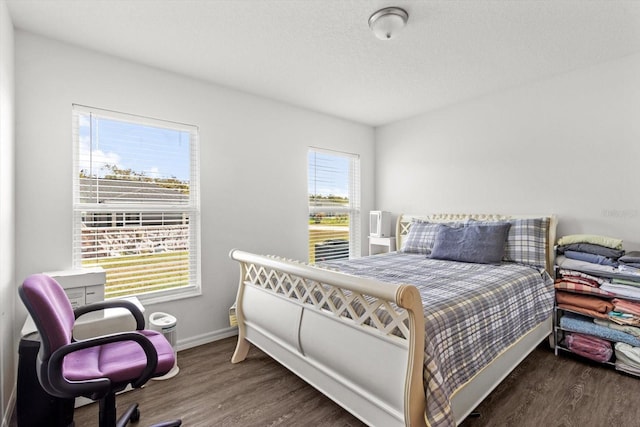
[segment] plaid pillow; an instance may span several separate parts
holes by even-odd
[[[522,219],[508,220],[512,224],[509,231],[505,248],[505,253],[504,260],[514,262],[545,268],[546,267],[547,231],[549,224],[549,218],[546,217],[542,218]]]
[[[435,241],[439,225],[443,224],[453,228],[463,227],[466,223],[462,222],[430,222],[422,220],[413,219],[410,224],[407,236],[404,241],[400,252],[423,254],[427,255],[431,254]]]
[[[505,252],[503,261],[520,263],[546,269],[547,230],[549,223],[549,217],[543,217],[541,218],[513,219],[512,220],[496,222],[492,221],[479,221],[473,223],[486,224],[497,224],[501,222],[507,222],[511,224],[505,246]]]
[[[404,241],[401,251],[407,253],[430,254],[434,244],[437,231],[440,224],[438,223],[432,223],[423,221],[413,220],[411,223],[407,236]]]

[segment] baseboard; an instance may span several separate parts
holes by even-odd
[[[218,330],[195,336],[184,339],[178,339],[177,344],[177,350],[179,351],[184,350],[212,342],[229,337],[234,336],[238,334],[238,327],[229,327],[224,329]]]
[[[14,386],[9,399],[5,413],[3,414],[2,423],[2,427],[9,427],[11,424],[11,420],[15,411],[16,403],[16,386]]]

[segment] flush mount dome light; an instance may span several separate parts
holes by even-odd
[[[408,19],[408,13],[403,9],[396,7],[388,7],[376,11],[369,19],[369,24],[370,28],[377,38],[384,40],[392,39],[400,29],[404,27]]]

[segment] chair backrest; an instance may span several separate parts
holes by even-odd
[[[42,362],[46,362],[54,351],[71,342],[75,318],[72,306],[62,287],[55,279],[43,274],[36,274],[27,277],[19,289],[19,295],[30,314],[38,330],[41,340],[41,346],[39,356]]]

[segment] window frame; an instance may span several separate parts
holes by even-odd
[[[309,202],[311,194],[308,189],[310,172],[309,156],[312,152],[348,159],[349,163],[348,195],[349,203],[348,207],[338,207],[334,208],[336,212],[341,212],[349,214],[349,259],[362,256],[361,233],[361,225],[362,221],[361,214],[362,209],[361,204],[361,176],[360,155],[356,153],[352,153],[311,146],[309,146],[307,152],[307,197],[308,215],[312,214],[312,207]],[[307,241],[310,246],[309,235],[309,226],[307,226]]]
[[[152,304],[202,295],[201,265],[200,200],[199,132],[198,126],[138,115],[73,104],[72,109],[73,172],[72,209],[73,213],[72,226],[72,260],[73,268],[82,268],[81,234],[84,213],[102,213],[107,212],[111,215],[138,215],[139,220],[144,214],[187,213],[189,217],[189,270],[190,276],[188,285],[166,290],[158,290],[144,293],[113,297],[115,299],[135,296],[144,304]],[[135,124],[188,132],[190,147],[190,166],[189,199],[187,204],[176,205],[157,203],[146,205],[139,203],[117,204],[102,204],[98,207],[96,203],[81,203],[80,198],[80,144],[80,127],[79,120],[81,115],[93,115],[103,118]]]

